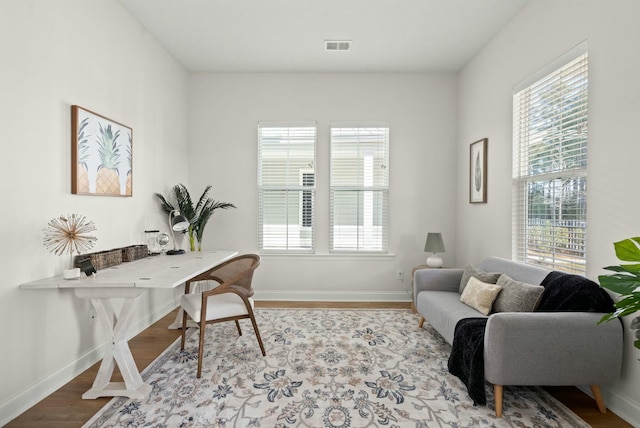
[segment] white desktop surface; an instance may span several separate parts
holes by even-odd
[[[173,288],[182,284],[187,280],[200,274],[237,255],[237,251],[202,251],[176,255],[164,255],[151,256],[130,262],[124,263],[98,271],[94,276],[88,277],[83,274],[78,279],[70,280],[63,279],[61,275],[25,283],[20,285],[21,289],[84,288]]]
[[[91,389],[83,394],[83,399],[93,399],[104,396],[123,396],[131,398],[143,398],[148,395],[152,388],[149,384],[144,383],[127,343],[127,333],[134,320],[140,297],[148,288],[174,288],[199,275],[210,270],[238,254],[234,251],[205,251],[174,255],[164,255],[152,256],[98,271],[94,276],[88,277],[83,274],[80,278],[73,280],[64,280],[61,275],[21,284],[20,288],[27,290],[50,289],[74,289],[75,296],[90,300],[109,343],[94,382]],[[124,382],[111,382],[111,378],[116,365],[121,372]],[[112,303],[112,299],[124,299],[120,314],[116,313]]]

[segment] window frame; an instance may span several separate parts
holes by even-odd
[[[317,157],[317,123],[313,121],[297,121],[280,122],[260,121],[257,126],[258,158],[258,168],[257,185],[258,189],[257,226],[258,252],[262,254],[313,254],[316,250],[316,224],[315,217],[316,204],[315,200],[316,194],[316,181],[314,176],[313,184],[309,186],[302,181],[302,171],[315,174],[315,168]],[[287,166],[285,174],[288,178],[295,176],[296,184],[268,184],[264,182],[267,177],[263,158],[266,152],[263,147],[264,142],[263,129],[288,129],[290,134],[296,128],[312,130],[312,157],[304,166],[289,170],[291,157],[281,158]],[[283,235],[284,245],[280,247],[266,245],[265,241],[270,237],[274,240],[279,234],[266,234],[265,229],[265,200],[270,195],[276,194],[282,192],[287,195],[285,205],[285,222]],[[311,198],[311,226],[302,226],[302,216],[303,212],[302,201],[305,194]],[[310,239],[310,246],[295,245],[296,239],[290,236],[290,228],[295,229],[296,225],[290,222],[290,213],[298,218],[297,227],[300,234],[299,243]],[[294,212],[289,210],[291,202],[288,198],[294,198],[298,206]],[[289,193],[298,193],[293,195],[289,196]]]
[[[551,269],[585,275],[586,269],[587,203],[586,205],[588,146],[588,62],[588,45],[585,41],[513,88],[513,165],[512,256],[514,260]],[[572,204],[573,209],[567,210],[566,203]],[[548,102],[550,94],[556,102]]]
[[[329,253],[349,255],[358,254],[369,254],[388,255],[389,217],[389,201],[390,173],[389,169],[390,133],[390,125],[386,122],[331,122],[329,133],[329,155],[330,159],[329,186]],[[359,129],[384,129],[384,139],[381,143],[382,156],[380,166],[384,170],[382,183],[373,184],[337,182],[336,147],[338,143],[334,137],[334,129]],[[337,207],[349,208],[348,206],[336,204],[337,196],[351,193],[356,192],[356,212],[355,241],[346,244],[338,244],[341,233],[337,231]],[[380,223],[379,233],[375,233],[373,223],[369,227],[369,231],[366,230],[364,216],[368,216],[372,223],[374,218],[378,218]],[[360,196],[362,194],[363,206],[367,203],[365,199],[370,199],[371,209],[368,213],[361,211]],[[373,201],[377,195],[380,200],[380,212],[376,214],[376,208]],[[355,143],[360,151],[360,141],[350,141],[351,145]],[[371,158],[372,164],[370,174],[373,174],[375,160]],[[357,158],[365,162],[365,156]],[[348,241],[348,238],[342,238],[342,242]],[[379,237],[372,241],[371,236]],[[363,219],[361,224],[360,218],[361,214]]]

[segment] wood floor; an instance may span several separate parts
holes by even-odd
[[[87,421],[111,399],[107,397],[91,400],[82,400],[81,395],[90,388],[97,373],[99,362],[67,384],[6,425],[7,428],[37,428],[48,427],[65,428],[80,427]],[[170,330],[166,327],[175,320],[177,310],[170,313],[134,338],[130,340],[129,344],[140,371],[148,365],[180,335],[180,330]],[[597,409],[595,402],[587,395],[575,387],[549,387],[548,391],[593,427],[614,428],[632,428],[632,426],[611,412],[602,415]],[[310,307],[319,308],[323,307],[342,308],[409,308],[409,303],[337,303],[315,302],[257,302],[256,307]],[[113,380],[122,380],[117,373]]]

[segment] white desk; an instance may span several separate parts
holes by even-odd
[[[59,276],[39,280],[19,285],[23,289],[51,289],[58,288],[73,289],[77,297],[89,299],[96,311],[98,319],[111,343],[107,348],[92,388],[82,395],[83,399],[93,399],[103,396],[123,396],[131,398],[144,398],[151,390],[151,386],[144,383],[132,355],[126,339],[126,334],[132,323],[140,297],[147,288],[175,288],[190,279],[215,267],[236,255],[235,251],[203,251],[171,256],[162,255],[149,257],[102,270],[92,277],[83,276],[75,280],[65,280]],[[124,382],[110,382],[116,364],[121,372]],[[114,312],[112,299],[125,299],[119,315]]]

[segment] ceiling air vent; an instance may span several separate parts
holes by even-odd
[[[351,47],[351,41],[339,40],[325,40],[325,50],[328,51],[349,51]]]

